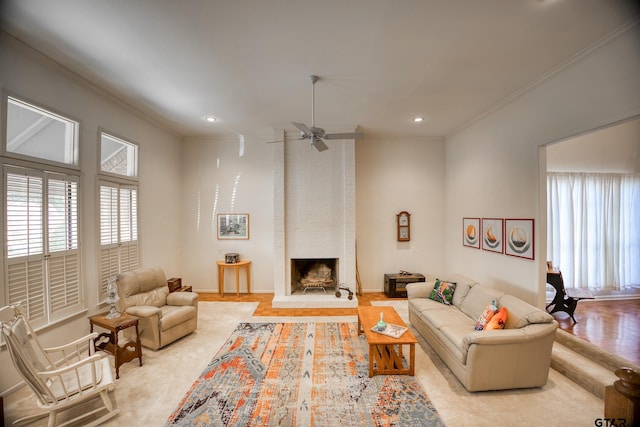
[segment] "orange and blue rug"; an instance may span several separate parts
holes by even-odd
[[[356,323],[342,322],[312,323],[241,323],[195,382],[167,421],[166,426],[444,426],[442,421],[423,388],[413,376],[379,375],[368,378],[368,347],[364,335],[358,335]]]

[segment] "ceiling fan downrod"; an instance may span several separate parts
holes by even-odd
[[[311,75],[310,74],[309,79],[312,84],[312,107],[311,109],[312,113],[312,117],[311,128],[313,129],[315,126],[315,119],[314,104],[315,106],[314,97],[314,90],[315,84],[319,79],[320,78],[316,75]]]

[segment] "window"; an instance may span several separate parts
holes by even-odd
[[[100,265],[101,281],[99,293],[101,299],[106,297],[106,290],[109,280],[115,277],[120,272],[133,270],[139,266],[138,217],[138,191],[137,186],[105,181],[100,181],[99,185],[100,205]]]
[[[119,176],[113,179],[104,179],[99,181],[100,243],[100,277],[99,300],[105,298],[108,284],[118,273],[135,269],[139,266],[138,213],[138,188],[136,182],[138,167],[138,146],[132,143],[100,130],[100,147],[99,166],[101,174]]]
[[[640,174],[584,173],[558,173],[548,172],[547,179],[548,218],[547,223],[547,257],[562,270],[565,286],[574,287],[587,287],[593,290],[611,289],[622,290],[640,286],[640,242],[637,238],[640,234]]]
[[[6,205],[5,214],[6,255],[5,261],[6,300],[8,304],[21,303],[26,310],[29,318],[36,327],[48,324],[80,311],[83,307],[82,291],[80,280],[80,257],[78,247],[78,177],[69,175],[6,165],[3,172]]]
[[[4,291],[0,296],[0,304],[22,304],[34,326],[43,326],[63,319],[81,311],[84,307],[81,279],[79,243],[79,178],[77,170],[79,157],[78,122],[8,95],[5,99],[6,113],[6,131],[2,145],[3,165],[2,196],[4,200],[3,208],[4,274]]]
[[[137,159],[138,147],[134,144],[103,132],[100,132],[100,171],[104,173],[124,176],[133,178],[137,177]]]
[[[67,166],[77,167],[79,155],[78,150],[78,123],[36,106],[12,97],[7,97],[7,116],[6,143],[3,148],[5,153],[14,157],[40,159]]]

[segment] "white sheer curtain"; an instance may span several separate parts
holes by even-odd
[[[547,256],[554,266],[558,266],[562,272],[566,287],[587,288],[594,290],[612,289],[619,290],[640,286],[640,174],[560,173],[548,172],[547,177],[547,200],[548,218],[547,225],[548,241]]]

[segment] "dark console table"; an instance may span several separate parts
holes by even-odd
[[[419,273],[401,274],[398,273],[394,274],[384,274],[384,293],[391,298],[407,298],[406,284],[417,282],[425,282],[425,276]]]

